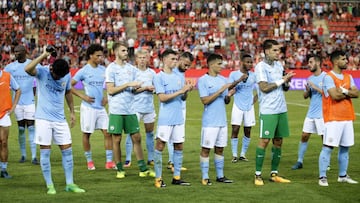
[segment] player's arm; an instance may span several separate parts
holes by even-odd
[[[192,89],[192,85],[190,84],[185,84],[183,88],[173,93],[169,94],[162,93],[158,93],[158,97],[161,103],[162,102],[166,102],[170,100],[175,98],[176,97],[184,94],[190,90]]]
[[[352,86],[349,90],[346,91],[346,89],[344,94],[346,95],[346,97],[354,98],[358,98],[359,96],[359,92],[356,86]]]
[[[92,103],[96,100],[94,99],[96,98],[92,97],[87,96],[89,95],[83,94],[79,91],[74,88],[74,85],[76,85],[78,81],[77,81],[73,79],[71,81],[71,86],[72,86],[71,90],[72,94],[74,94],[76,96],[89,103]]]
[[[76,119],[75,114],[74,107],[73,96],[72,91],[70,88],[68,91],[67,89],[65,93],[65,97],[69,110],[70,110],[71,124],[70,126],[73,127],[75,124],[75,117]]]
[[[260,90],[265,93],[268,93],[276,89],[285,83],[286,83],[290,82],[291,78],[295,75],[295,73],[291,71],[282,77],[283,78],[272,83],[269,83],[265,81],[261,81],[258,83],[259,85]]]
[[[113,82],[107,82],[106,85],[108,94],[111,95],[111,96],[121,92],[130,87],[137,88],[141,86],[142,82],[132,81],[134,82],[129,82],[119,86],[115,86],[115,83]]]
[[[42,54],[33,60],[28,64],[26,65],[24,70],[30,75],[33,76],[35,76],[37,72],[36,69],[36,65],[40,63],[41,63],[42,60],[46,58],[51,54],[47,52],[45,50]]]
[[[143,92],[148,91],[149,92],[153,92],[155,90],[154,86],[151,85],[151,86],[140,87],[135,89],[133,89],[133,93],[137,94]]]
[[[221,88],[213,94],[208,96],[202,97],[201,98],[201,102],[205,105],[207,105],[211,103],[218,97],[226,90],[231,86],[231,83],[229,83],[224,85]],[[229,97],[228,100],[230,100],[230,98],[227,94],[227,97]],[[225,98],[225,104],[226,102],[226,96]]]

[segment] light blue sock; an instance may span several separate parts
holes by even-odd
[[[111,150],[106,150],[106,162],[112,162],[113,158],[113,151]]]
[[[181,170],[183,159],[183,151],[181,150],[174,150],[173,161],[174,159],[174,171],[173,176],[180,176]]]
[[[35,132],[35,128],[32,124],[32,126],[28,126],[28,130],[29,138],[30,147],[31,151],[32,159],[36,158],[37,146],[35,142],[34,143]]]
[[[1,167],[2,171],[6,171],[7,169],[8,162],[2,162]]]
[[[245,157],[247,151],[251,140],[252,139],[245,136],[243,136],[242,141],[242,147],[240,155],[241,156]]]
[[[51,149],[40,149],[40,162],[42,173],[46,183],[46,185],[53,185],[52,177],[51,172],[51,168],[50,157]]]
[[[298,155],[298,159],[297,161],[301,163],[303,163],[303,159],[308,146],[308,142],[300,142],[299,144]]]
[[[217,177],[217,178],[221,178],[224,177],[224,171],[223,173],[224,163],[224,156],[216,154],[214,156],[214,163],[216,171]]]
[[[200,156],[200,164],[202,175],[202,179],[209,179],[209,174],[208,176],[209,168],[209,157],[204,157]]]
[[[126,136],[126,142],[125,146],[126,154],[126,159],[124,160],[131,161],[131,157],[132,153],[133,145],[131,138],[131,137],[128,133]]]
[[[72,149],[70,146],[70,148],[62,150],[62,163],[65,174],[66,182],[67,186],[68,184],[72,184],[74,183],[73,178],[73,160]]]
[[[238,150],[237,152],[238,144],[238,138],[231,138],[231,145],[232,153],[233,157],[237,157],[238,155]]]
[[[92,160],[92,152],[90,151],[85,151],[84,154],[86,158],[87,162],[93,161]]]
[[[156,176],[156,178],[161,178],[162,176],[162,152],[155,149],[154,152],[154,168]]]
[[[326,174],[327,168],[330,164],[331,155],[332,149],[328,147],[323,146],[321,152],[320,151],[319,162],[319,177],[326,177]]]
[[[347,172],[349,160],[349,147],[344,147],[340,146],[339,148],[338,155],[339,172],[339,176],[343,176],[347,175]],[[330,166],[330,163],[329,164]]]
[[[146,146],[148,153],[148,161],[150,161],[154,160],[154,136],[153,132],[149,132],[147,133],[146,134]]]
[[[174,163],[173,157],[174,149],[173,143],[169,142],[167,143],[169,158],[169,162]]]
[[[20,149],[21,155],[25,157],[26,159],[26,141],[25,132],[25,128],[20,126],[19,128],[18,126],[18,138]]]

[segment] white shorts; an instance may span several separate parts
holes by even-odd
[[[158,126],[157,131],[157,135],[156,137],[165,142],[176,143],[184,143],[185,139],[185,129],[183,124],[179,125],[163,126]]]
[[[140,119],[141,121],[142,119],[145,124],[150,123],[154,123],[155,121],[156,114],[155,111],[151,113],[136,113],[139,123],[140,122]]]
[[[231,124],[234,125],[238,125],[240,126],[243,122],[244,124],[244,126],[247,127],[255,126],[255,118],[254,105],[252,105],[250,110],[248,111],[243,111],[238,108],[235,104],[233,104],[231,116]]]
[[[101,109],[97,109],[90,107],[84,106],[86,105],[81,104],[80,109],[80,117],[81,131],[85,133],[92,133],[97,129],[107,129],[108,127],[109,122],[109,118],[105,108]]]
[[[25,119],[28,120],[35,120],[35,104],[31,104],[29,105],[18,105],[16,106],[14,111],[15,115],[17,121],[20,121]]]
[[[0,119],[0,126],[3,127],[10,127],[12,123],[11,124],[11,119],[9,114],[7,113],[1,118]]]
[[[44,145],[48,146],[52,144],[52,140],[55,145],[62,145],[71,144],[72,142],[70,130],[67,122],[53,122],[45,120],[40,119],[36,119],[35,122],[35,143],[40,145]]]
[[[201,144],[200,142],[201,147],[212,149],[214,146],[219,147],[226,147],[227,145],[228,130],[227,126],[223,127],[203,127],[201,133]]]
[[[303,128],[303,132],[308,133],[317,133],[319,135],[324,135],[324,131],[325,127],[323,118],[314,119],[306,117],[304,121]]]
[[[333,121],[329,122],[325,122],[325,130],[323,140],[323,144],[330,146],[336,147],[340,146],[347,147],[354,145],[354,133],[353,122],[351,121]]]

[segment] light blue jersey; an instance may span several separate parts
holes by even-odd
[[[179,75],[183,81],[184,85],[186,81],[185,76],[185,72],[180,72],[179,68],[175,68],[174,67],[173,72]],[[183,100],[182,109],[185,110],[186,110],[186,100]]]
[[[171,125],[177,125],[184,124],[184,120],[182,110],[182,102],[181,95],[178,96],[166,102],[160,102],[159,110],[158,125],[166,126]],[[179,75],[173,72],[169,74],[162,71],[156,75],[154,79],[154,83],[156,94],[171,94],[176,92],[182,89],[184,85],[183,81]]]
[[[20,87],[20,86],[11,74],[10,75],[10,86],[11,90],[15,91],[19,89]],[[0,77],[2,77],[3,72],[4,71],[0,70]]]
[[[311,95],[309,107],[306,117],[314,119],[321,118],[323,118],[322,109],[322,94],[312,88],[310,88],[311,91]],[[308,81],[313,83],[316,87],[322,89],[324,77],[327,75],[325,74],[327,73],[323,72],[318,76],[312,75],[308,78]]]
[[[323,85],[323,92],[327,98],[329,95],[328,90],[332,88],[336,87],[334,81],[331,77],[332,76],[326,75],[325,74]],[[344,76],[343,74],[338,74],[332,71],[332,72],[338,79],[343,80]],[[352,76],[350,74],[350,87],[355,86],[355,84]]]
[[[268,93],[262,92],[260,89],[259,94],[259,110],[261,114],[278,114],[282,113],[287,112],[287,108],[285,98],[283,91],[282,86],[277,87],[279,88],[273,90]],[[283,75],[283,67],[281,63],[277,61],[274,61],[274,65],[272,66],[268,64],[261,60],[255,67],[255,71],[256,79],[257,83],[261,82],[274,83],[277,81],[282,79]]]
[[[132,82],[136,80],[136,76],[138,69],[131,64],[127,63],[121,66],[114,62],[112,62],[107,66],[105,74],[105,83],[114,83],[114,86],[120,86],[126,83]],[[133,91],[132,93],[133,88],[128,88],[114,95],[108,95],[109,111],[111,114],[120,115],[128,115],[137,114],[133,107],[134,96]]]
[[[4,69],[5,71],[10,73],[20,86],[21,93],[20,98],[18,104],[21,105],[27,105],[34,104],[35,102],[33,89],[34,85],[34,82],[35,78],[26,73],[24,69],[26,65],[30,63],[32,61],[29,59],[25,59],[27,60],[23,63],[19,63],[18,61],[15,61],[7,65]]]
[[[150,113],[154,112],[154,108],[153,93],[148,91],[144,91],[135,95],[133,105],[136,112],[141,113]],[[147,70],[139,70],[136,75],[136,81],[138,81],[143,82],[141,86],[143,87],[148,86],[153,86],[153,80],[156,74],[157,73],[153,70],[149,68],[145,69]]]
[[[240,110],[245,111],[249,111],[251,108],[253,104],[253,91],[255,87],[256,83],[256,78],[254,73],[252,72],[248,72],[248,77],[245,83],[241,82],[236,85],[236,92],[234,95],[234,103]],[[240,78],[244,74],[239,70],[230,73],[228,81],[230,82],[228,83],[232,83]]]
[[[204,111],[202,117],[202,127],[223,127],[227,125],[226,110],[224,101],[225,97],[228,93],[228,90],[226,90],[210,104],[204,105]],[[215,77],[206,74],[199,78],[198,82],[198,86],[200,98],[205,97],[212,95],[219,90],[223,86],[227,83],[226,79],[222,76],[218,75]]]
[[[77,72],[73,78],[73,80],[82,82],[84,87],[85,93],[87,96],[95,98],[95,100],[93,103],[89,103],[83,100],[82,101],[83,105],[97,109],[103,109],[102,103],[103,97],[103,92],[105,77],[105,67],[101,65],[99,65],[95,68],[90,65],[91,64],[87,64]]]
[[[66,90],[71,90],[71,78],[70,73],[66,75],[62,78],[58,80],[54,80],[51,75],[48,67],[39,65],[36,67],[37,73],[35,76],[37,80],[37,106],[35,116],[36,119],[41,119],[54,122],[65,122],[66,120],[64,112],[64,98]]]

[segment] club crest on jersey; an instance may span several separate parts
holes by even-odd
[[[65,87],[66,83],[64,82],[60,85],[63,87]]]

